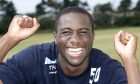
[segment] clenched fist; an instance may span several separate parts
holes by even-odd
[[[34,34],[39,27],[40,26],[37,20],[35,19],[37,18],[33,18],[26,16],[17,15],[15,16],[14,17],[10,24],[8,31],[8,35],[12,37],[10,38],[12,38],[17,41],[20,41],[25,39],[29,37]]]
[[[117,33],[114,38],[115,40],[115,48],[117,53],[121,58],[123,60],[130,58],[131,60],[131,58],[135,58],[137,47],[137,43],[138,37],[137,36],[127,32],[126,32],[121,31]]]

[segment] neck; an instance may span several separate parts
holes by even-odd
[[[84,62],[79,65],[75,66],[72,65],[66,61],[63,57],[59,55],[58,58],[59,63],[61,68],[65,74],[72,77],[77,76],[81,74],[87,69],[89,62],[89,58],[87,57],[84,61]]]

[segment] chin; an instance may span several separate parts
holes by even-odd
[[[85,63],[87,57],[83,58],[85,59],[76,59],[78,60],[74,59],[70,61],[71,60],[68,61],[69,65],[73,66],[74,67],[80,66],[81,65]]]

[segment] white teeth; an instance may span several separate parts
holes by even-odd
[[[67,49],[71,52],[75,52],[82,51],[82,48],[69,48]]]
[[[79,52],[70,52],[68,53],[74,56],[75,55],[81,54],[82,51],[77,51]]]
[[[76,54],[76,56],[82,53],[83,48],[68,48],[68,53],[73,56],[75,56]]]

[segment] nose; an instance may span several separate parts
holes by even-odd
[[[76,32],[72,34],[70,40],[70,42],[71,44],[77,46],[75,45],[79,45],[81,40],[79,34],[78,36],[78,32],[77,34]]]

